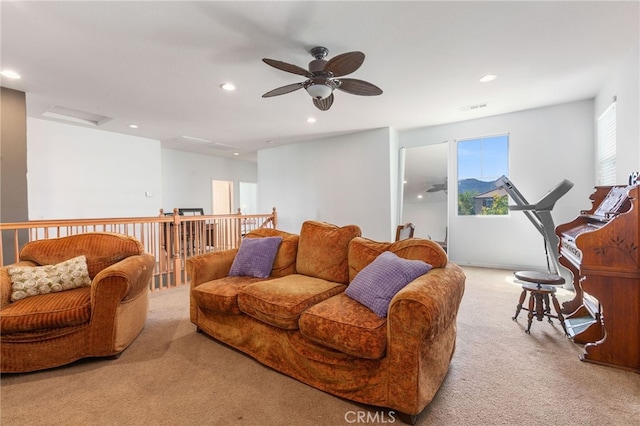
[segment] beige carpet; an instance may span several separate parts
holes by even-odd
[[[343,400],[314,389],[262,366],[244,355],[196,332],[188,317],[188,287],[182,287],[152,294],[148,323],[138,339],[116,360],[86,360],[53,370],[19,375],[3,375],[0,382],[2,426],[28,425],[297,425],[401,424],[393,413]],[[467,277],[467,287],[458,318],[459,330],[457,348],[448,376],[435,398],[419,418],[418,425],[637,425],[640,418],[640,374],[582,362],[578,358],[581,348],[565,338],[559,325],[534,321],[531,335],[525,334],[526,312],[521,313],[520,322],[511,321],[521,288],[513,283],[511,271],[464,267]],[[560,296],[561,301],[570,298],[566,293]]]

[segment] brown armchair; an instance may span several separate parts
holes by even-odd
[[[28,372],[59,366],[87,357],[116,357],[132,343],[144,327],[148,311],[148,286],[155,264],[154,256],[144,252],[142,244],[135,238],[119,234],[105,233],[88,233],[59,238],[33,241],[25,244],[20,251],[18,263],[0,268],[0,373]],[[16,266],[35,266],[54,265],[83,254],[86,258],[86,265],[91,284],[67,290],[47,293],[12,301],[12,283],[9,268]]]

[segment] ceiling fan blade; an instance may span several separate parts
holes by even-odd
[[[362,80],[354,79],[346,78],[348,79],[339,79],[340,84],[338,85],[338,89],[351,94],[365,96],[373,96],[382,94],[383,92],[380,88],[368,82]]]
[[[291,84],[274,89],[262,95],[263,98],[277,96],[292,92],[296,90],[300,89],[304,87],[304,83],[293,83],[295,84]]]
[[[365,57],[364,53],[357,51],[349,52],[338,55],[331,59],[325,64],[324,69],[325,72],[331,72],[334,77],[340,77],[354,72],[363,64]]]
[[[295,74],[304,76],[309,78],[313,76],[309,71],[296,65],[295,65],[280,61],[266,58],[263,58],[263,62],[271,66],[280,70]]]
[[[314,97],[313,101],[314,105],[319,109],[323,111],[325,111],[329,109],[333,103],[334,98],[333,93],[331,95],[326,98],[322,99],[315,99]]]

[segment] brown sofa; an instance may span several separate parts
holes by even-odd
[[[458,266],[449,262],[443,249],[432,241],[414,238],[392,243],[372,241],[361,237],[358,226],[339,227],[309,220],[303,224],[300,235],[269,229],[253,230],[246,238],[281,236],[282,240],[269,277],[265,279],[243,276],[228,276],[238,249],[209,253],[187,259],[187,270],[191,279],[190,316],[198,330],[247,354],[266,365],[316,388],[353,401],[397,410],[397,414],[413,420],[433,398],[445,377],[455,349],[457,311],[463,295],[465,276]],[[385,251],[390,251],[402,258],[422,260],[432,265],[433,269],[409,283],[392,298],[386,318],[381,318],[368,308],[346,295],[344,291],[362,269]]]
[[[87,233],[65,237],[34,241],[25,244],[20,250],[18,263],[0,268],[0,329],[1,373],[10,373],[34,371],[63,365],[84,357],[98,357],[117,356],[134,341],[144,326],[148,311],[148,285],[152,275],[155,262],[153,255],[145,254],[142,244],[133,237],[108,233]],[[26,271],[33,271],[33,267],[58,264],[78,256],[84,256],[87,261],[82,264],[85,275],[82,286],[62,291],[53,291],[15,300],[16,289],[12,284],[12,279],[16,280],[16,266],[27,266]]]

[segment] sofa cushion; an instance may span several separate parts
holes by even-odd
[[[192,294],[198,307],[204,308],[218,312],[232,314],[240,314],[241,312],[238,306],[238,294],[247,286],[263,279],[251,277],[237,276],[239,277],[225,277],[203,283],[192,289]]]
[[[74,326],[89,322],[91,315],[91,287],[81,287],[71,290],[40,295],[36,297],[29,297],[10,304],[0,311],[0,329],[2,334],[19,333],[47,329]]]
[[[355,225],[349,225],[342,227],[314,221],[305,221],[302,226],[299,241],[297,257],[297,273],[326,280],[345,284],[349,283],[348,254],[349,243],[353,238],[362,235],[359,227]]]
[[[85,256],[78,256],[55,265],[35,266],[11,266],[6,269],[11,278],[12,286],[11,301],[15,301],[34,296],[71,289],[83,286],[90,286],[92,281],[89,275]]]
[[[275,277],[279,277],[291,274],[296,272],[296,258],[297,254],[299,237],[298,235],[279,230],[268,228],[260,228],[252,231],[245,236],[245,238],[255,238],[279,236],[282,240],[273,264],[270,276]]]
[[[390,303],[395,294],[412,281],[432,269],[431,265],[423,261],[404,259],[391,252],[387,251],[382,253],[372,262],[360,271],[349,285],[345,292],[346,295],[368,307],[377,315],[383,318],[387,316],[387,311]]]
[[[369,309],[360,303],[341,293],[317,304],[304,311],[300,317],[299,323],[300,333],[305,337],[317,343],[337,350],[350,355],[370,359],[378,359],[385,355],[387,343],[387,320],[376,315]]]
[[[349,277],[351,282],[359,272],[381,254],[386,251],[392,252],[402,258],[417,260],[421,260],[431,265],[435,268],[445,267],[448,262],[447,254],[440,245],[430,240],[418,238],[407,239],[392,243],[388,242],[378,242],[360,237],[355,237],[349,244],[349,252],[348,256],[349,266]]]
[[[246,286],[238,295],[238,305],[241,311],[257,319],[274,326],[289,330],[298,329],[298,320],[301,313],[310,306],[344,291],[345,285],[299,274],[293,274],[287,276],[266,281],[258,282]]]
[[[229,272],[229,276],[250,276],[258,278],[268,278],[270,274],[279,247],[282,241],[282,237],[276,236],[271,237],[242,239],[237,255],[234,259]]]

